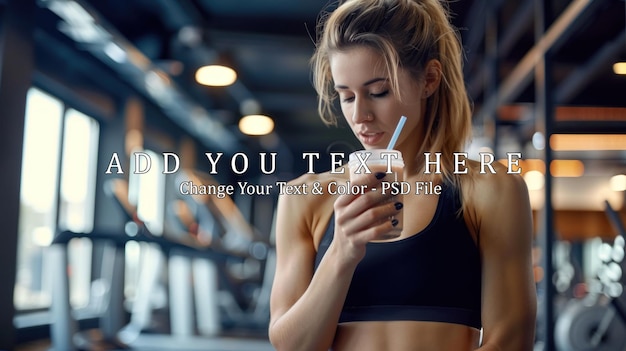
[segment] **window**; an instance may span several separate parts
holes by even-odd
[[[62,163],[59,225],[63,228],[76,232],[90,232],[93,228],[96,172],[96,168],[99,126],[95,120],[73,109],[69,109],[66,114],[65,121]]]
[[[150,150],[138,151],[133,153],[134,157],[131,158],[131,172],[129,176],[129,202],[136,206],[138,218],[144,222],[148,230],[154,235],[162,235],[164,218],[164,208],[165,176],[162,171],[163,167],[163,162],[161,156]]]
[[[50,305],[50,285],[43,271],[46,266],[45,261],[44,248],[51,243],[56,227],[57,206],[56,199],[56,192],[58,180],[61,139],[61,125],[63,106],[60,101],[36,89],[31,89],[27,95],[21,181],[17,271],[14,298],[15,305],[17,310],[45,307]]]
[[[75,110],[69,108],[65,115],[59,207],[59,229],[86,233],[93,231],[95,194],[99,125],[94,119]],[[87,307],[89,301],[91,284],[92,241],[86,238],[75,238],[68,245],[68,261],[70,269],[70,302],[74,308]]]
[[[96,167],[99,127],[98,123],[92,118],[72,109],[66,109],[61,101],[35,88],[31,88],[27,96],[21,181],[17,273],[15,285],[14,303],[17,310],[26,310],[50,307],[50,283],[51,275],[46,272],[46,260],[45,249],[52,241],[57,231],[66,229],[79,232],[90,232],[93,226]],[[70,242],[69,251],[70,297],[74,307],[82,307],[88,303],[91,275],[91,241],[81,239]]]

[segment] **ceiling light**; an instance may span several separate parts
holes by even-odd
[[[626,135],[620,134],[555,134],[550,137],[550,145],[553,150],[558,151],[588,151],[611,150],[626,150]]]
[[[218,65],[207,65],[199,68],[196,72],[195,78],[198,83],[209,86],[227,86],[231,85],[235,82],[237,78],[237,74],[232,68],[224,66]]]
[[[610,178],[610,186],[611,190],[616,191],[625,191],[626,189],[626,175],[620,174],[621,175],[616,175]]]
[[[562,160],[552,160],[550,164],[550,172],[552,177],[580,177],[584,175],[585,170],[584,163],[579,160]],[[519,166],[522,171],[522,176],[529,172],[535,171],[545,175],[545,162],[540,159],[520,159]],[[506,164],[506,160],[501,160],[502,163]]]
[[[272,132],[274,128],[274,121],[270,117],[263,115],[247,115],[242,118],[239,122],[239,128],[242,133],[249,135],[253,135],[257,136],[262,135],[266,135]]]
[[[626,62],[618,62],[613,65],[613,70],[615,74],[624,75],[626,75]]]
[[[585,168],[583,162],[579,160],[553,160],[550,164],[550,172],[553,177],[580,177],[584,175]]]
[[[530,171],[529,171],[524,174],[523,178],[527,184],[528,190],[541,190],[544,186],[545,181],[544,176],[541,172],[534,170]]]

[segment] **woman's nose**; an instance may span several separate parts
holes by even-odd
[[[366,103],[359,99],[356,99],[353,106],[354,106],[352,116],[352,121],[355,123],[361,123],[372,120],[372,114],[369,108]]]

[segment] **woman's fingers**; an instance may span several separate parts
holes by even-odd
[[[381,182],[384,180],[385,173],[377,173],[360,178],[361,183],[358,185],[366,185],[368,190],[360,194],[352,194],[340,195],[337,199],[334,204],[335,219],[337,231],[337,235],[355,244],[359,244],[363,245],[369,241],[383,238],[398,222],[393,218],[401,209],[403,205],[398,202],[392,201],[392,195],[388,192],[384,194],[379,190]]]
[[[343,221],[337,223],[346,235],[364,233],[363,236],[369,240],[373,240],[371,237],[382,235],[388,232],[398,223],[394,221],[393,216],[397,215],[401,209],[402,204],[398,202],[385,202],[369,208],[355,216],[346,216]]]

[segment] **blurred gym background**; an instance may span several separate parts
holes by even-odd
[[[267,341],[268,299],[273,271],[273,222],[276,193],[226,196],[182,196],[179,185],[187,179],[199,184],[269,184],[289,180],[308,170],[304,152],[320,152],[315,171],[329,169],[328,152],[349,152],[359,145],[344,123],[333,129],[320,122],[309,66],[318,14],[337,5],[326,0],[231,0],[1,0],[0,7],[0,145],[4,160],[0,175],[0,231],[0,350],[261,350],[272,349]],[[465,0],[449,2],[453,21],[460,31],[465,50],[465,78],[474,108],[474,139],[469,153],[490,152],[503,159],[508,152],[522,152],[522,172],[530,191],[535,221],[535,275],[539,300],[536,350],[625,350],[626,346],[624,296],[624,194],[626,184],[626,4],[623,0]],[[263,174],[260,154],[277,153],[276,170]],[[224,153],[215,175],[205,153]],[[233,173],[230,161],[243,168],[240,152],[250,157],[247,172]],[[137,172],[149,158],[152,169],[144,174]]]

